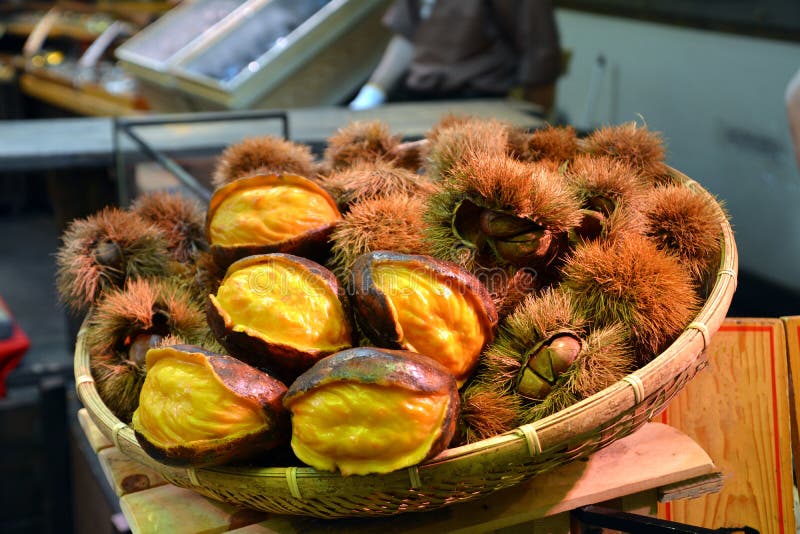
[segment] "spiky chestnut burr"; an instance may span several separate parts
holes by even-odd
[[[136,199],[131,208],[133,212],[162,230],[167,241],[167,247],[175,260],[181,263],[192,263],[200,252],[208,250],[208,244],[205,237],[205,212],[198,202],[176,193],[162,192],[155,192],[142,195]]]
[[[511,130],[509,141],[511,155],[518,159],[531,162],[545,160],[550,160],[560,163],[572,160],[578,153],[578,138],[575,130],[572,126],[562,127],[548,125],[530,132],[517,128]]]
[[[395,157],[394,152],[400,143],[400,137],[391,133],[389,126],[380,121],[355,121],[341,128],[328,139],[328,143],[323,155],[323,161],[326,167],[332,172],[348,168],[359,162],[391,161]]]
[[[215,294],[225,275],[227,267],[226,265],[218,263],[211,252],[206,251],[198,254],[195,263],[195,268],[190,279],[191,291],[201,302],[205,302],[209,294]]]
[[[86,344],[90,359],[90,365],[99,395],[108,408],[122,421],[129,422],[138,404],[139,391],[146,375],[145,358],[148,349],[154,347],[166,336],[175,336],[188,343],[204,346],[210,349],[219,348],[208,328],[202,306],[192,299],[191,295],[176,282],[165,279],[138,279],[129,281],[124,288],[111,290],[103,297],[90,315],[86,328]]]
[[[567,188],[562,176],[551,165],[527,164],[504,155],[491,155],[472,153],[451,169],[439,192],[430,196],[425,214],[428,238],[432,245],[433,255],[460,264],[470,270],[505,265],[534,268],[543,276],[565,249],[568,231],[580,222],[580,214],[576,200]]]
[[[424,236],[425,226],[422,217],[424,202],[423,197],[399,192],[371,198],[355,203],[333,231],[331,237],[331,268],[340,280],[346,280],[356,259],[363,254],[379,250],[388,250],[408,254],[428,254],[430,250]]]
[[[272,136],[264,136],[245,139],[228,147],[220,156],[212,178],[214,187],[220,187],[241,177],[257,174],[296,174],[311,179],[316,175],[316,166],[313,154],[308,146]]]
[[[583,140],[583,150],[587,153],[594,155],[604,155],[627,162],[639,175],[643,179],[649,183],[669,183],[674,181],[665,162],[665,149],[662,136],[657,132],[650,131],[646,126],[640,126],[633,122],[629,122],[618,126],[609,126],[597,129]]]
[[[633,355],[621,325],[599,330],[590,329],[568,293],[559,289],[547,289],[538,296],[530,295],[502,322],[497,340],[482,355],[478,373],[462,394],[461,437],[466,442],[480,440],[535,421],[565,408],[605,388],[619,380],[633,368]]]
[[[492,157],[504,156],[508,150],[509,134],[510,126],[498,120],[477,119],[473,118],[459,119],[454,118],[443,126],[435,130],[429,138],[429,144],[427,156],[426,173],[434,182],[447,180],[452,168],[474,154]]]
[[[435,187],[426,176],[420,175],[403,168],[397,167],[390,163],[381,161],[371,162],[361,161],[350,167],[333,173],[323,178],[320,183],[334,198],[341,211],[345,211],[352,205],[361,201],[381,196],[389,196],[397,193],[409,196],[420,194],[425,195],[434,191]]]
[[[612,241],[586,242],[576,247],[563,266],[563,285],[572,293],[574,302],[584,316],[592,318],[595,327],[606,327],[620,322],[629,330],[632,343],[636,351],[639,364],[647,363],[665,349],[689,323],[699,308],[699,300],[692,283],[690,276],[677,257],[660,250],[645,236],[629,235],[624,238]]]
[[[710,197],[701,195],[685,185],[668,185],[654,188],[645,199],[645,234],[655,243],[658,248],[676,254],[689,272],[698,289],[702,289],[709,277],[719,267],[722,251],[721,225],[726,221],[726,215],[719,203]]]
[[[104,291],[123,286],[126,280],[150,276],[162,276],[168,273],[169,256],[166,239],[162,231],[136,214],[112,207],[108,207],[86,218],[73,220],[62,236],[62,244],[56,253],[56,278],[58,292],[61,302],[74,312],[83,311],[98,300]]]
[[[574,230],[574,238],[586,240],[613,237],[620,233],[628,232],[641,234],[644,230],[644,220],[642,210],[649,185],[640,178],[632,167],[623,161],[604,156],[579,155],[566,168],[564,173],[568,186],[579,201],[583,217],[582,222]]]

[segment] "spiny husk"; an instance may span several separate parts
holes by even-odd
[[[665,163],[665,150],[662,137],[659,133],[651,131],[645,126],[638,126],[634,121],[616,126],[609,126],[597,129],[583,140],[583,148],[585,152],[594,155],[604,155],[627,162],[643,179],[650,183],[659,183],[672,182],[673,178]]]
[[[580,332],[586,323],[572,304],[570,293],[557,289],[547,289],[538,295],[528,295],[511,314],[502,321],[496,339],[482,354],[477,372],[462,394],[462,415],[460,419],[460,436],[465,443],[480,440],[512,429],[518,425],[526,405],[532,403],[515,392],[515,384],[529,349],[560,331]]]
[[[644,230],[644,216],[642,212],[645,197],[649,187],[626,162],[605,156],[580,155],[566,168],[565,177],[570,188],[578,199],[583,210],[590,215],[602,217],[602,229],[596,239],[615,239],[622,235],[630,233],[641,234]],[[580,235],[580,239],[587,239],[586,235]],[[576,234],[581,234],[580,230],[576,228]]]
[[[359,121],[351,122],[328,138],[328,143],[323,155],[326,166],[332,171],[345,169],[359,162],[391,161],[394,157],[392,153],[400,143],[400,137],[392,134],[389,128],[385,123],[376,120],[363,122]]]
[[[363,254],[379,250],[388,250],[408,254],[430,254],[429,244],[425,239],[425,224],[423,220],[424,197],[399,192],[387,195],[374,197],[356,203],[338,224],[331,234],[331,268],[340,280],[347,279],[353,264],[357,258]]]
[[[431,255],[439,259],[454,262],[483,279],[490,279],[496,282],[486,284],[499,308],[507,308],[503,301],[517,292],[509,285],[518,269],[527,269],[530,265],[510,265],[497,256],[484,237],[474,241],[459,235],[454,219],[461,206],[471,203],[479,210],[484,208],[508,211],[518,217],[531,219],[556,236],[554,242],[560,242],[568,229],[581,220],[576,200],[570,196],[556,167],[547,163],[525,164],[506,157],[480,159],[476,156],[453,169],[454,179],[442,184],[439,191],[427,197],[424,215],[426,240],[430,243]],[[556,257],[546,265],[536,265],[536,269],[544,268],[536,276],[536,288],[551,282]],[[554,251],[561,247],[554,245]]]
[[[497,341],[485,351],[478,373],[462,395],[461,437],[466,442],[478,441],[535,421],[559,411],[617,382],[634,369],[635,360],[624,326],[616,324],[600,329],[587,329],[587,324],[576,308],[569,293],[559,289],[547,290],[537,297],[529,296],[520,305],[503,323]],[[560,332],[571,332],[583,339],[581,350],[573,364],[558,377],[550,394],[541,401],[534,401],[516,393],[515,382],[530,348]]]
[[[709,198],[696,193],[686,186],[661,186],[652,190],[645,201],[646,235],[655,242],[658,248],[676,254],[691,274],[694,281],[700,286],[719,264],[722,251],[722,241],[720,235],[720,226],[724,223],[726,215],[714,201]]]
[[[611,242],[625,239],[631,235],[644,235],[646,223],[645,217],[640,205],[636,203],[635,207],[630,207],[625,201],[621,201],[617,205],[616,209],[605,219],[605,223],[601,233],[596,240],[601,241],[606,241]]]
[[[509,140],[512,155],[519,160],[531,162],[545,160],[552,160],[559,163],[572,160],[578,153],[578,138],[575,130],[572,126],[560,127],[548,125],[543,128],[530,132],[519,129],[513,130]]]
[[[531,269],[523,268],[513,270],[503,271],[502,274],[497,273],[498,280],[486,284],[500,317],[504,317],[510,313],[529,295],[540,289],[542,285],[539,279],[537,272]],[[484,282],[485,276],[478,276]]]
[[[590,203],[593,198],[600,197],[611,200],[615,204],[624,201],[630,208],[641,208],[645,195],[649,188],[647,183],[643,182],[632,167],[624,161],[615,159],[605,156],[594,156],[582,155],[575,158],[566,169],[565,175],[568,185],[578,198],[582,208],[591,208]]]
[[[152,223],[163,231],[167,241],[167,245],[175,260],[182,263],[188,263],[193,262],[197,254],[208,249],[208,244],[205,237],[205,212],[198,202],[179,194],[164,192],[155,192],[145,194],[136,199],[131,210],[145,220]]]
[[[464,193],[448,188],[443,188],[425,198],[423,210],[423,231],[430,250],[430,255],[442,260],[451,261],[474,273],[478,268],[494,268],[496,261],[492,258],[482,258],[476,245],[463,240],[454,232],[453,218],[459,204],[467,198]]]
[[[95,303],[104,291],[122,286],[126,280],[141,277],[167,275],[169,259],[166,239],[162,231],[136,214],[112,207],[108,207],[89,217],[72,221],[62,236],[62,243],[56,255],[58,293],[61,301],[73,311],[78,312]],[[104,246],[114,250],[116,258],[112,264],[101,263],[98,259],[98,249]]]
[[[316,169],[313,154],[308,146],[272,136],[248,138],[230,146],[223,152],[219,159],[212,178],[213,186],[220,187],[241,177],[259,173],[264,174],[295,174],[309,178],[315,177]]]
[[[197,256],[194,273],[191,279],[192,287],[192,293],[199,297],[202,302],[205,302],[206,297],[210,294],[215,294],[225,275],[227,267],[217,262],[214,256],[211,252],[202,252]]]
[[[506,123],[495,120],[482,120],[471,118],[463,120],[454,120],[451,125],[439,129],[430,141],[426,171],[433,181],[442,181],[448,178],[453,167],[463,161],[467,156],[475,154],[481,156],[498,156],[505,155],[508,149],[509,127]]]
[[[346,210],[350,205],[361,201],[380,196],[388,196],[397,193],[409,196],[419,194],[429,194],[436,189],[428,178],[405,169],[397,167],[390,163],[380,161],[370,162],[359,162],[348,168],[333,173],[322,179],[321,184],[333,197],[342,211]]]
[[[412,141],[408,141],[402,142],[390,151],[391,162],[394,166],[408,170],[417,173],[423,173],[426,161],[428,156],[429,144],[425,138]]]
[[[109,291],[94,309],[87,324],[86,341],[92,372],[100,397],[112,412],[122,421],[129,422],[138,404],[138,396],[146,373],[144,360],[130,357],[128,350],[131,344],[140,334],[161,336],[172,335],[184,341],[214,349],[218,347],[206,323],[204,310],[178,283],[165,279],[138,279],[128,281],[125,288]]]
[[[451,128],[456,128],[463,127],[464,124],[480,120],[476,117],[469,115],[449,112],[441,116],[438,122],[427,132],[426,137],[430,143],[434,143],[438,138],[442,131],[446,131]]]
[[[544,227],[557,233],[566,232],[580,221],[578,203],[567,187],[564,178],[549,165],[526,164],[504,155],[491,155],[471,153],[463,161],[453,167],[448,175],[448,185],[468,198],[477,205],[509,213],[521,218],[529,219]]]
[[[186,345],[187,343],[183,338],[177,335],[171,333],[161,339],[156,345],[157,348],[170,346],[175,345]]]
[[[513,382],[519,371],[525,355],[532,346],[549,338],[557,332],[568,331],[579,333],[583,331],[586,325],[586,319],[574,304],[572,295],[559,288],[549,288],[536,295],[528,295],[502,323],[496,341],[485,351],[481,362],[482,376],[489,377],[490,382]]]
[[[660,250],[644,236],[630,235],[615,241],[587,242],[575,248],[562,269],[564,285],[572,292],[575,302],[585,316],[592,318],[596,327],[605,327],[620,322],[629,329],[640,363],[646,363],[662,351],[681,333],[698,309],[699,301],[687,272],[676,257]]]
[[[584,347],[572,366],[560,376],[551,393],[542,401],[537,403],[523,399],[522,406],[517,422],[517,426],[534,422],[564,409],[612,385],[634,370],[636,358],[628,341],[626,328],[620,324],[614,324],[607,327],[590,331],[586,337]]]
[[[457,446],[475,442],[504,433],[516,427],[521,408],[520,397],[502,389],[494,384],[473,382],[461,393],[461,410],[458,423],[458,432],[451,446]]]

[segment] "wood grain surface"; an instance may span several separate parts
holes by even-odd
[[[786,344],[783,323],[777,319],[727,319],[711,342],[708,367],[696,376],[672,402],[662,416],[662,421],[683,431],[703,447],[723,473],[724,483],[721,492],[690,500],[668,503],[661,506],[660,515],[667,519],[708,528],[751,526],[764,534],[795,533],[792,496],[792,473]]]
[[[717,468],[706,453],[684,433],[663,424],[649,423],[638,431],[597,452],[587,460],[563,465],[515,487],[499,491],[479,501],[453,505],[428,513],[403,514],[389,518],[369,518],[326,520],[304,517],[262,513],[208,499],[193,491],[173,486],[149,477],[149,470],[130,460],[114,447],[101,449],[99,458],[107,479],[121,499],[120,505],[134,533],[180,532],[207,533],[234,530],[245,532],[317,533],[338,532],[426,533],[434,531],[467,533],[524,528],[525,532],[569,532],[569,515],[562,513],[583,505],[617,500],[620,509],[639,512],[655,507],[657,489],[688,481],[700,481],[718,474]],[[705,491],[716,491],[718,486],[701,484]],[[148,476],[148,483],[144,485],[143,475]]]
[[[130,459],[115,447],[100,450],[98,457],[105,475],[117,495],[121,496],[139,491],[166,484],[166,480],[157,472]]]
[[[786,333],[787,341],[787,352],[789,373],[791,389],[790,390],[790,402],[792,446],[795,473],[800,473],[800,429],[798,423],[798,414],[800,414],[800,316],[782,317]]]

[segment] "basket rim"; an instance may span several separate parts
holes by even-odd
[[[691,322],[669,347],[650,362],[609,387],[552,415],[502,434],[470,444],[448,449],[418,465],[407,468],[412,488],[418,485],[420,473],[430,474],[445,466],[456,467],[490,451],[495,454],[498,466],[507,464],[509,457],[534,456],[561,448],[576,438],[594,433],[612,423],[616,415],[637,407],[662,388],[666,380],[689,368],[705,350],[725,318],[736,286],[738,271],[738,257],[733,232],[727,217],[722,217],[721,229],[722,253],[715,283],[703,306]],[[297,480],[323,480],[327,482],[349,478],[338,473],[324,472],[307,466],[261,467],[223,465],[203,468],[182,468],[165,465],[148,456],[137,442],[132,428],[113,415],[99,397],[89,365],[89,357],[85,345],[86,323],[85,319],[77,337],[74,363],[75,385],[79,398],[93,421],[107,438],[126,455],[166,476],[188,477],[193,486],[201,486],[201,479],[213,479],[225,476],[259,479],[286,492],[286,498],[302,498]],[[685,185],[712,200],[720,213],[725,214],[716,198],[688,176],[670,167],[670,172]],[[398,475],[396,471],[388,474],[359,476],[354,478],[385,478]],[[658,409],[648,413],[648,420],[658,413]],[[402,484],[409,489],[409,478],[404,478]]]

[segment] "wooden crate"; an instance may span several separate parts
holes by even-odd
[[[800,316],[782,317],[786,333],[788,365],[790,381],[790,396],[792,445],[795,474],[800,473],[800,431],[798,428],[798,414],[800,414]]]
[[[684,431],[706,450],[725,477],[722,489],[719,493],[685,501],[660,505],[659,516],[666,519],[709,528],[750,526],[764,533],[795,533],[793,508],[789,388],[785,328],[780,319],[727,319],[714,337],[709,348],[709,365],[691,381],[662,414],[661,421]]]

